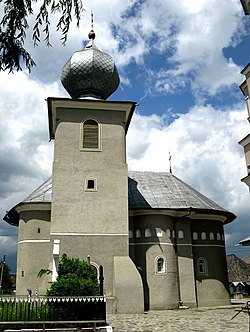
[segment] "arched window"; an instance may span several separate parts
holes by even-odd
[[[212,232],[209,233],[209,238],[210,240],[214,240],[214,233]]]
[[[157,237],[162,237],[163,235],[163,230],[160,228],[156,228],[156,231]]]
[[[197,232],[193,232],[193,240],[198,240],[198,233]]]
[[[133,238],[133,231],[131,230],[129,230],[129,238]]]
[[[136,232],[136,238],[141,238],[141,233],[140,229],[137,229]]]
[[[208,273],[208,267],[207,260],[205,258],[201,257],[197,260],[197,273],[200,275],[207,275]]]
[[[221,240],[221,236],[220,233],[217,233],[217,240]]]
[[[94,120],[86,120],[82,125],[82,148],[85,149],[98,149],[100,148],[99,129],[99,124]]]
[[[167,229],[166,232],[166,236],[170,238],[171,237],[171,233],[170,229]]]
[[[204,232],[201,233],[201,238],[202,240],[206,240],[206,233]]]
[[[175,230],[173,230],[172,233],[172,237],[175,238]]]
[[[184,232],[181,230],[179,230],[178,233],[178,237],[179,239],[183,239],[184,237]]]
[[[155,270],[157,274],[166,273],[166,262],[165,257],[159,256],[157,258],[156,256],[155,263]]]
[[[145,231],[145,237],[147,238],[152,236],[152,233],[150,228],[146,228]]]

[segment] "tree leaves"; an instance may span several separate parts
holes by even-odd
[[[30,72],[35,63],[30,54],[24,47],[24,43],[26,38],[26,31],[29,27],[27,20],[29,16],[33,15],[33,7],[37,0],[4,0],[4,15],[0,23],[0,70],[4,71],[8,70],[10,72],[22,70],[25,66]],[[75,17],[77,22],[78,27],[83,9],[81,0],[41,0],[42,3],[35,19],[35,23],[33,27],[33,41],[36,46],[41,42],[41,29],[45,36],[43,40],[47,46],[51,46],[50,41],[50,26],[49,15],[59,12],[61,15],[55,28],[62,33],[62,43],[65,44],[70,25],[72,21],[72,13]]]
[[[90,296],[99,295],[100,292],[96,274],[88,263],[77,258],[69,258],[64,254],[61,258],[58,269],[58,275],[56,281],[52,283],[50,288],[47,292],[47,296]]]

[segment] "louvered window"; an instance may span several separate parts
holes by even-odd
[[[92,149],[98,149],[99,147],[99,127],[97,122],[93,120],[88,120],[84,122],[83,127],[83,148]]]

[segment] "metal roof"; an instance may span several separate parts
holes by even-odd
[[[24,199],[22,203],[37,202],[51,202],[52,190],[52,177],[49,178],[49,179],[40,186],[27,197]]]
[[[208,209],[226,211],[220,206],[197,191],[193,188],[176,177],[173,174],[165,172],[129,172],[129,209],[145,209],[149,208],[160,209],[176,209],[187,208]]]
[[[119,85],[120,79],[114,62],[111,56],[99,50],[95,45],[93,39],[83,50],[75,52],[63,67],[61,75],[61,82],[72,98],[79,98],[91,96],[100,99],[107,99],[111,94],[115,92]]]
[[[225,216],[227,220],[226,222],[229,222],[235,219],[235,215],[233,213],[229,212],[208,198],[203,195],[193,188],[179,179],[171,173],[163,172],[140,172],[128,171],[128,202],[130,210],[150,210],[154,209],[169,210],[198,210],[202,213],[216,213]],[[51,177],[21,202],[11,209],[4,218],[4,220],[12,224],[18,224],[17,220],[12,220],[11,215],[16,219],[17,215],[16,207],[24,204],[33,203],[50,203],[52,194],[52,177]]]

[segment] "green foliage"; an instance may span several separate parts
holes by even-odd
[[[37,1],[35,0],[0,0],[3,4],[4,15],[0,22],[0,70],[12,72],[15,70],[22,70],[23,62],[29,71],[35,64],[31,56],[24,47],[24,43],[26,38],[26,32],[29,27],[28,18],[33,15],[33,8]],[[79,26],[81,15],[83,9],[81,0],[40,0],[41,4],[40,9],[35,19],[35,23],[33,27],[33,41],[36,46],[41,40],[41,28],[44,35],[44,40],[47,46],[51,46],[50,41],[50,26],[49,15],[51,14],[60,13],[60,17],[56,25],[56,29],[61,32],[63,45],[66,41],[68,32],[72,19],[72,14],[74,15],[77,21],[77,26]]]
[[[59,263],[58,272],[58,276],[55,282],[52,283],[50,288],[47,292],[47,296],[98,296],[100,292],[96,274],[88,263],[77,258],[69,258],[64,254],[61,259]]]

